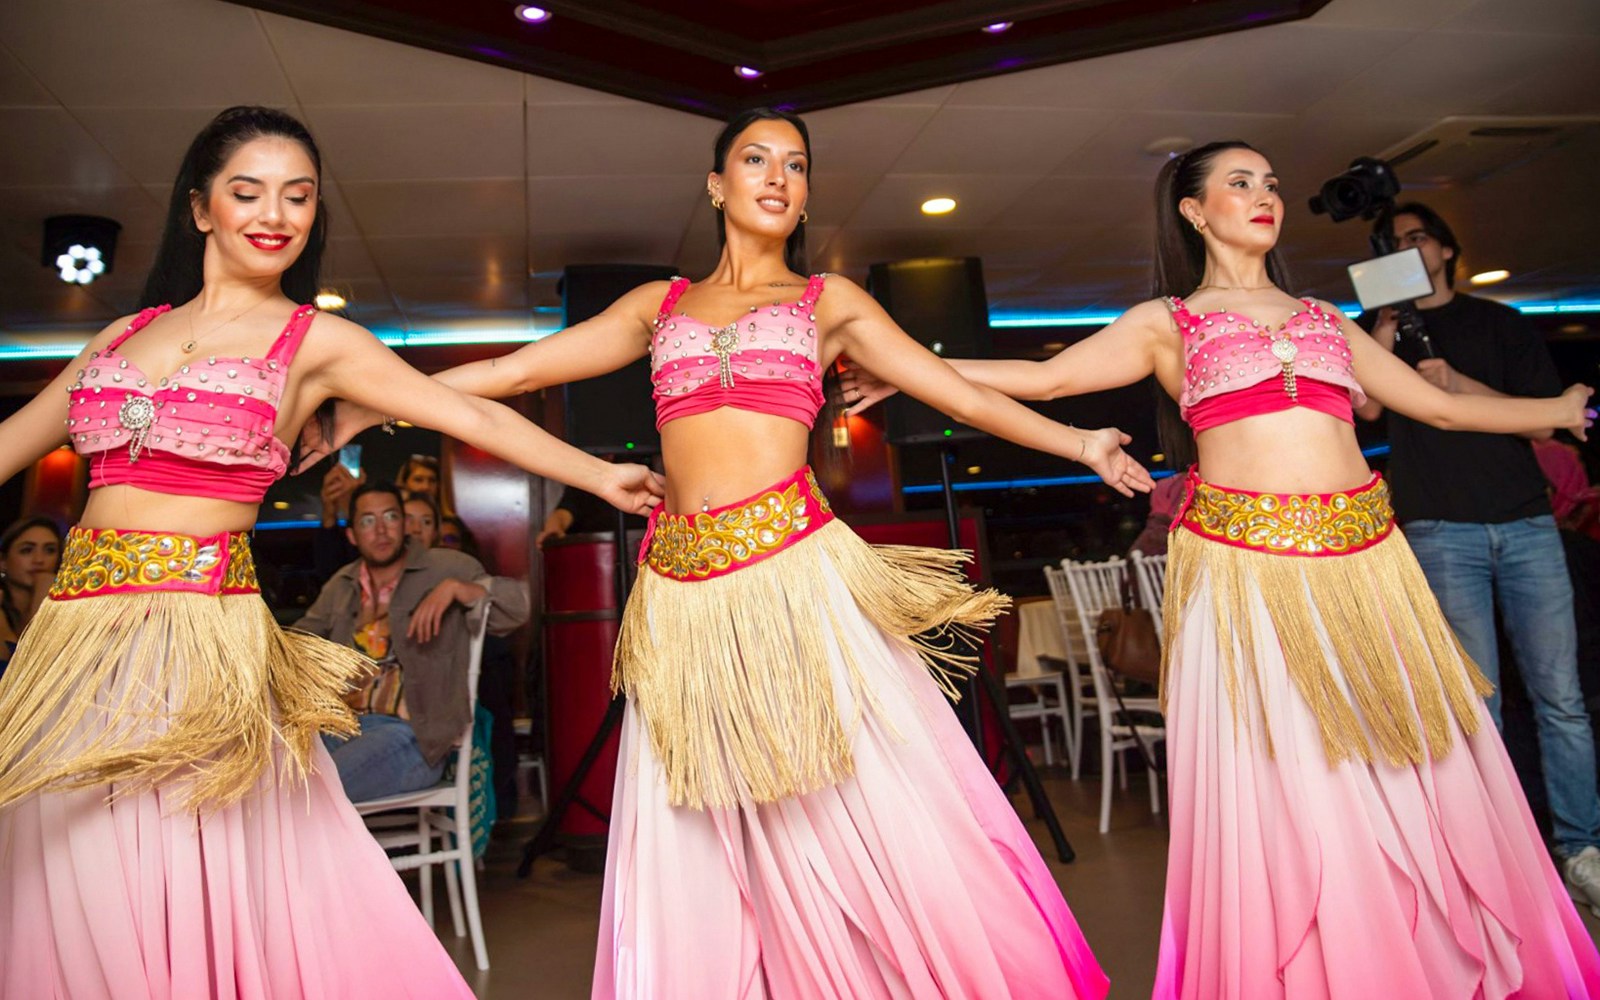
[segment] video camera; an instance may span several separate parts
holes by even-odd
[[[1349,266],[1349,275],[1364,312],[1393,305],[1398,317],[1398,338],[1414,338],[1428,357],[1436,356],[1414,301],[1430,294],[1434,290],[1418,249],[1399,251],[1391,223],[1396,198],[1402,186],[1389,163],[1369,156],[1355,159],[1347,171],[1325,182],[1317,195],[1309,200],[1313,214],[1325,214],[1335,223],[1358,217],[1375,223],[1369,240],[1377,257]]]

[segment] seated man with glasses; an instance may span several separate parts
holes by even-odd
[[[488,596],[491,601],[489,632],[504,635],[527,621],[530,606],[523,586],[509,579],[489,576],[477,560],[460,552],[407,543],[404,505],[399,488],[389,484],[365,483],[351,494],[346,533],[359,558],[335,572],[296,628],[361,650],[380,665],[376,673],[350,692],[349,701],[359,716],[362,734],[347,741],[328,738],[329,748],[348,796],[358,802],[428,787],[441,779],[447,758],[473,715],[467,684],[469,637],[466,611]]]

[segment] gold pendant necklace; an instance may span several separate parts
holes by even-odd
[[[194,353],[197,346],[198,341],[237,321],[273,297],[269,294],[256,302],[251,306],[221,323],[207,330],[204,334],[196,335],[194,331],[194,315],[192,311],[188,315],[188,325],[190,329],[191,338],[179,345],[181,350],[185,355]]]

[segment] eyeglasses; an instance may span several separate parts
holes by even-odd
[[[368,531],[372,530],[380,519],[387,526],[397,526],[403,522],[403,514],[396,510],[389,510],[379,514],[370,513],[361,515],[355,519],[354,525],[357,530]]]

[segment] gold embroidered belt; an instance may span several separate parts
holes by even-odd
[[[1205,483],[1192,468],[1188,474],[1186,495],[1174,524],[1212,541],[1272,554],[1307,556],[1341,556],[1366,549],[1387,537],[1395,526],[1387,485],[1376,472],[1366,484],[1351,490],[1320,494],[1275,494],[1233,489]]]
[[[64,542],[61,566],[49,596],[52,600],[67,600],[121,593],[156,592],[186,592],[212,595],[259,593],[259,587],[247,535],[241,532],[201,536],[173,533],[73,527]]]
[[[651,516],[639,560],[660,575],[682,581],[708,580],[751,565],[801,541],[835,519],[808,466],[755,496],[733,504],[693,514],[670,514],[657,509]]]

